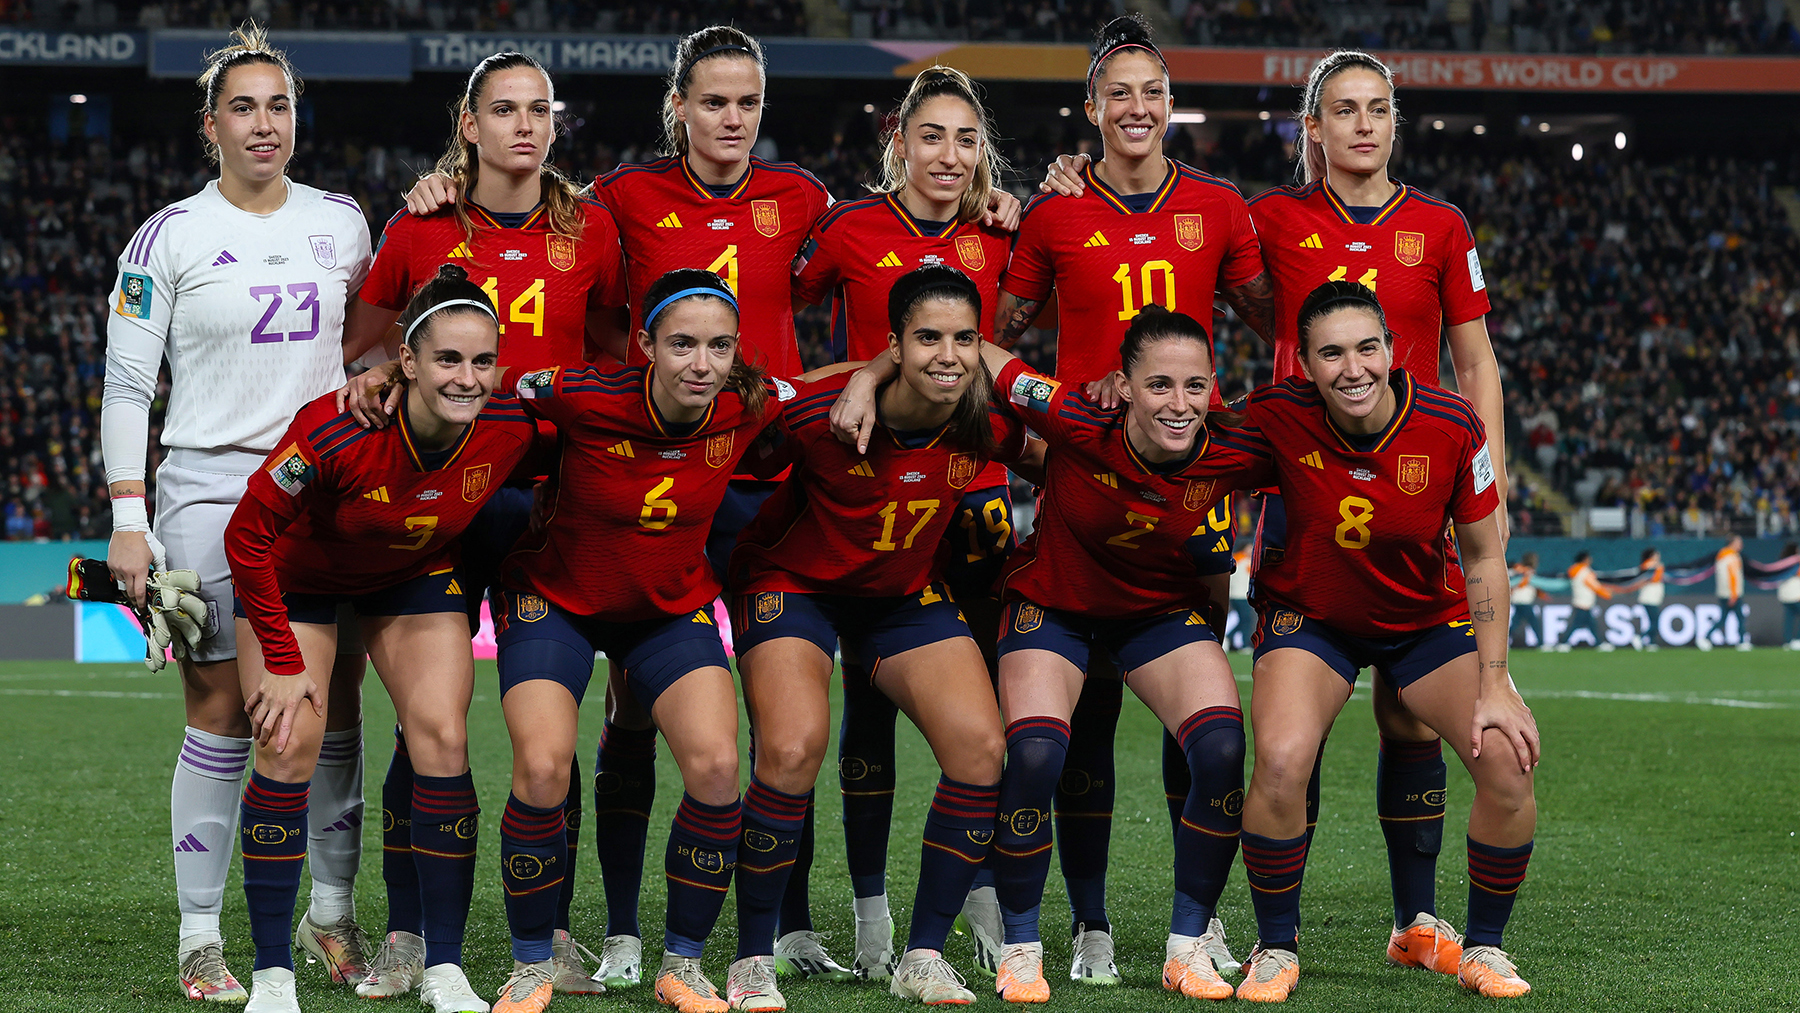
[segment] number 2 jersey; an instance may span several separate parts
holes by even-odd
[[[277,447],[254,474],[224,536],[235,588],[262,646],[269,671],[288,675],[302,668],[281,599],[283,593],[356,595],[377,591],[457,563],[456,540],[490,497],[526,459],[536,440],[536,427],[514,398],[492,397],[447,456],[420,449],[404,410],[383,430],[364,429],[351,414],[336,410],[334,392],[312,401],[297,414]]]
[[[1492,515],[1499,502],[1484,426],[1467,400],[1419,382],[1398,367],[1388,377],[1397,403],[1394,417],[1383,430],[1366,438],[1345,434],[1330,421],[1321,395],[1312,383],[1295,377],[1252,391],[1247,403],[1247,420],[1267,441],[1286,507],[1287,528],[1285,549],[1265,549],[1255,579],[1257,600],[1285,606],[1355,636],[1386,637],[1439,625],[1467,616],[1464,577],[1452,543],[1452,523],[1471,524]]]
[[[787,591],[868,597],[896,596],[917,592],[942,574],[944,536],[966,490],[974,487],[990,456],[949,445],[942,429],[932,434],[898,434],[884,425],[876,427],[866,456],[832,436],[828,422],[831,407],[854,373],[842,372],[809,386],[805,395],[790,404],[781,422],[782,452],[794,469],[740,536],[728,570],[733,592]],[[1015,461],[1024,447],[1024,428],[1009,414],[989,408],[997,447],[992,459]]]
[[[1203,428],[1194,458],[1168,471],[1144,461],[1128,443],[1124,407],[1104,410],[1080,396],[1079,387],[1040,376],[1014,360],[996,378],[997,397],[1006,399],[1025,424],[1046,440],[1045,482],[1033,533],[1015,550],[1001,579],[1002,601],[1028,600],[1047,607],[1101,617],[1118,617],[1205,607],[1211,595],[1200,576],[1229,572],[1231,518],[1224,506],[1229,492],[1270,479],[1270,451],[1254,429]],[[1203,569],[1199,559],[1223,561],[1224,570]]]

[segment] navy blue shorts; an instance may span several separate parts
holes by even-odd
[[[872,674],[881,660],[915,648],[958,637],[971,638],[967,623],[950,590],[940,581],[913,595],[874,597],[770,591],[738,595],[733,604],[734,647],[740,656],[759,644],[775,639],[792,637],[810,641],[829,657],[841,641],[844,658],[861,664]]]
[[[1397,689],[1402,689],[1453,660],[1477,651],[1472,624],[1466,619],[1390,637],[1361,637],[1348,634],[1319,621],[1273,603],[1262,608],[1253,643],[1253,662],[1271,651],[1287,648],[1301,649],[1321,659],[1353,686],[1361,669],[1372,665]]]
[[[595,654],[603,653],[624,667],[629,688],[646,711],[652,709],[658,697],[684,675],[707,666],[730,669],[710,606],[689,613],[629,622],[616,622],[569,613],[533,593],[502,590],[498,596],[505,607],[496,615],[498,668],[502,696],[516,685],[533,680],[551,680],[566,687],[579,705],[593,673]]]
[[[507,485],[496,490],[461,535],[462,554],[460,568],[465,576],[468,590],[467,605],[472,633],[478,631],[480,602],[485,599],[490,601],[490,611],[498,613],[499,569],[502,562],[529,527],[534,495],[533,488]]]
[[[359,616],[393,616],[465,611],[464,581],[458,568],[447,568],[401,582],[382,590],[361,594],[284,593],[282,597],[290,622],[329,625],[337,624],[340,604],[349,604]],[[239,618],[247,618],[242,602],[234,594],[234,615]]]
[[[997,652],[1001,658],[1014,651],[1033,649],[1050,651],[1063,657],[1085,673],[1089,669],[1092,652],[1096,647],[1103,648],[1120,675],[1128,678],[1130,671],[1189,644],[1218,641],[1205,617],[1198,610],[1184,609],[1144,616],[1094,617],[1044,607],[1029,601],[1010,602],[1003,614]]]
[[[764,503],[782,483],[738,479],[729,482],[720,506],[714,515],[705,548],[705,553],[716,577],[722,585],[727,585],[726,576],[729,560],[741,532],[756,516]]]
[[[947,555],[943,578],[955,595],[964,600],[994,596],[994,587],[1016,543],[1010,487],[1003,485],[965,491],[944,538]]]

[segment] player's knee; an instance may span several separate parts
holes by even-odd
[[[688,755],[676,757],[687,793],[707,804],[722,804],[736,796],[738,787],[738,759],[735,740],[723,746],[710,745],[690,751]]]
[[[530,805],[544,807],[560,805],[569,792],[570,757],[566,755],[553,756],[546,750],[515,756],[514,769],[515,792]],[[412,742],[410,729],[408,735],[409,750]]]
[[[1259,734],[1256,744],[1257,752],[1252,778],[1258,792],[1278,805],[1290,802],[1303,803],[1307,785],[1310,780],[1319,744],[1298,738],[1276,739],[1267,740]]]
[[[957,737],[954,758],[946,756],[943,764],[944,773],[953,779],[972,784],[993,784],[999,781],[1006,750],[1005,739],[999,728],[975,730]]]
[[[810,731],[804,734],[784,739],[760,738],[756,744],[755,771],[757,778],[769,786],[788,793],[803,793],[811,788],[818,775],[827,747],[828,731],[820,731],[816,734]]]
[[[455,776],[467,768],[467,740],[466,725],[460,720],[453,720],[447,717],[435,720],[412,720],[405,722],[407,745],[414,769],[430,776]]]

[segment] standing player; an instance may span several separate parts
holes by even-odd
[[[361,618],[371,655],[409,735],[413,766],[406,859],[414,864],[422,944],[421,998],[438,1013],[489,1010],[470,988],[461,966],[461,947],[473,886],[479,811],[467,759],[466,718],[474,681],[457,559],[459,535],[533,446],[537,430],[515,400],[488,401],[498,342],[497,321],[485,294],[459,267],[448,265],[413,298],[405,316],[401,364],[408,388],[394,427],[366,431],[327,394],[304,407],[249,484],[225,534],[245,654],[241,672],[258,744],[253,772],[242,802],[244,883],[257,955],[251,1010],[297,1011],[289,941],[311,776],[319,756],[338,606],[349,603]]]
[[[1597,649],[1609,653],[1613,648],[1596,624],[1596,608],[1598,600],[1612,598],[1612,591],[1596,577],[1591,561],[1591,552],[1581,549],[1567,573],[1570,586],[1572,612],[1569,626],[1561,642],[1557,646],[1558,651],[1566,653],[1571,649],[1574,634],[1583,630],[1590,634]]]
[[[1658,651],[1660,616],[1665,597],[1666,588],[1664,566],[1658,549],[1653,546],[1643,550],[1639,568],[1641,574],[1637,594],[1637,602],[1645,611],[1647,625],[1636,641],[1643,650]]]
[[[1720,616],[1715,627],[1721,644],[1726,643],[1728,619],[1735,618],[1739,637],[1737,649],[1741,651],[1751,650],[1752,646],[1742,599],[1744,591],[1744,572],[1741,537],[1733,534],[1727,544],[1715,554],[1715,590],[1720,606]],[[1713,630],[1704,630],[1696,639],[1696,645],[1702,650],[1710,650],[1713,644],[1712,636]]]
[[[232,852],[240,785],[251,747],[237,665],[229,575],[221,534],[247,483],[300,407],[342,383],[344,316],[368,270],[369,229],[354,199],[291,182],[284,173],[293,149],[299,81],[285,58],[254,26],[233,33],[233,44],[211,55],[199,81],[204,97],[202,133],[220,175],[203,190],[154,214],[119,257],[119,278],[110,298],[102,443],[115,519],[108,564],[135,603],[144,601],[146,579],[170,567],[198,572],[208,611],[204,634],[180,664],[188,724],[170,791],[176,884],[181,920],[178,959],[183,989],[190,998],[242,1003],[247,994],[225,966],[218,920]],[[334,707],[328,716],[314,805],[320,815],[309,831],[313,889],[298,939],[339,980],[353,980],[366,972],[365,939],[354,918],[352,886],[360,855],[362,761],[359,696],[361,646],[346,636]],[[162,439],[169,452],[158,470],[158,507],[152,532],[144,482],[151,406],[162,359],[168,359],[172,385]]]
[[[1023,427],[991,416],[989,375],[981,360],[981,297],[976,283],[955,268],[932,265],[899,276],[888,297],[890,344],[869,373],[891,377],[879,390],[867,457],[832,437],[826,417],[849,376],[814,385],[792,405],[782,425],[783,450],[794,471],[743,534],[731,559],[735,625],[745,699],[758,749],[744,808],[744,835],[737,881],[740,941],[727,992],[737,1009],[783,1009],[770,954],[776,910],[797,854],[802,818],[830,737],[829,685],[838,645],[870,689],[906,712],[926,737],[943,771],[925,825],[917,892],[907,946],[897,965],[873,967],[895,994],[929,1004],[971,1002],[974,996],[942,956],[943,945],[993,835],[1003,743],[998,707],[956,593],[942,581],[940,543],[955,521],[955,505],[991,457],[1016,458],[1025,445]]]
[[[1002,289],[994,341],[1009,348],[1031,324],[1054,290],[1058,305],[1056,378],[1063,382],[1096,380],[1113,373],[1125,328],[1144,306],[1154,303],[1173,311],[1198,311],[1204,327],[1216,292],[1265,338],[1269,335],[1269,285],[1246,204],[1233,184],[1165,157],[1162,144],[1173,108],[1167,69],[1140,14],[1111,20],[1098,34],[1087,77],[1086,115],[1101,130],[1102,160],[1081,170],[1079,192],[1044,194],[1028,203]],[[1112,742],[1123,689],[1115,678],[1089,678],[1075,713],[1067,765],[1056,803],[1058,849],[1071,902],[1077,947],[1072,979],[1110,984],[1118,981],[1104,899],[1105,872],[1114,789]],[[1213,956],[1220,966],[1236,966],[1222,945]],[[1228,559],[1232,539],[1227,531],[1218,550]]]
[[[834,358],[867,361],[888,353],[891,329],[887,306],[896,280],[920,265],[951,265],[968,274],[985,306],[994,306],[1011,245],[1011,234],[983,221],[991,199],[1014,200],[996,187],[1004,167],[988,115],[968,77],[954,68],[932,67],[918,74],[896,114],[894,129],[882,146],[883,179],[879,192],[861,199],[839,202],[821,219],[796,264],[795,297],[813,303],[832,297]],[[839,772],[847,857],[853,885],[856,933],[853,969],[860,978],[884,978],[893,962],[892,925],[884,884],[895,779],[895,703],[875,688],[861,659],[844,659],[844,703],[839,739]],[[944,576],[992,670],[998,606],[991,589],[1015,538],[1005,467],[991,463],[963,490],[946,538],[949,563]],[[998,955],[997,915],[990,881],[970,895],[970,923],[976,936],[978,960],[991,972]],[[989,319],[979,323],[983,336],[989,334]]]
[[[501,313],[499,365],[580,365],[584,358],[584,330],[589,319],[623,304],[623,266],[614,219],[597,201],[583,195],[547,161],[555,137],[554,88],[548,73],[530,56],[510,51],[487,57],[468,76],[439,171],[455,184],[453,209],[420,216],[403,209],[388,222],[361,298],[368,306],[364,326],[347,337],[353,354],[380,341],[411,295],[446,259],[467,269]],[[394,752],[383,787],[384,875],[389,887],[388,935],[358,993],[370,997],[405,993],[418,978],[420,900],[407,844],[412,777],[405,737],[397,730]],[[532,499],[529,480],[500,488],[465,535],[461,567],[472,625],[504,557],[528,525]],[[557,990],[576,994],[602,990],[588,976],[568,918],[575,877],[566,875],[556,924]],[[570,855],[576,855],[581,814],[580,795],[575,794],[565,817]],[[390,377],[390,370],[374,369],[351,382],[351,391],[371,390]],[[580,781],[578,760],[570,776]]]
[[[1300,362],[1308,380],[1293,378],[1252,393],[1247,418],[1268,442],[1288,512],[1288,553],[1258,570],[1259,620],[1252,705],[1256,758],[1243,812],[1242,851],[1259,927],[1259,943],[1246,964],[1238,999],[1283,1002],[1297,982],[1300,882],[1308,855],[1305,772],[1314,767],[1323,735],[1349,696],[1360,669],[1374,665],[1404,710],[1448,738],[1476,782],[1468,838],[1470,888],[1468,933],[1457,971],[1463,986],[1487,996],[1518,996],[1530,991],[1501,947],[1502,935],[1529,860],[1536,817],[1531,774],[1539,756],[1536,724],[1508,677],[1505,621],[1499,613],[1508,588],[1497,516],[1501,506],[1484,427],[1468,401],[1418,383],[1393,363],[1392,345],[1378,301],[1365,286],[1339,280],[1318,287],[1299,309]]]
[[[1535,630],[1542,644],[1542,626],[1540,622],[1538,605],[1539,591],[1532,583],[1538,564],[1538,558],[1536,552],[1526,552],[1509,573],[1510,590],[1509,599],[1512,611],[1509,627],[1509,638],[1517,631],[1519,647],[1524,647],[1528,645],[1527,632]],[[1548,644],[1543,644],[1544,651],[1550,649]]]

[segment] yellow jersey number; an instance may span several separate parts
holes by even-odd
[[[1153,296],[1156,281],[1160,278],[1163,297],[1161,304],[1170,311],[1176,310],[1176,291],[1174,266],[1167,260],[1152,260],[1143,264],[1137,272],[1139,284],[1134,292],[1132,264],[1120,263],[1111,279],[1121,286],[1122,309],[1117,316],[1120,321],[1132,320],[1145,305],[1158,301]]]
[[[541,337],[544,333],[545,303],[545,280],[541,278],[535,280],[508,304],[508,318],[500,325],[500,332],[504,334],[507,323],[520,324],[530,324],[534,337]],[[504,304],[498,289],[498,278],[490,277],[480,286],[497,308]]]
[[[1338,508],[1342,521],[1335,529],[1336,543],[1345,548],[1356,550],[1364,549],[1370,544],[1372,537],[1369,525],[1374,513],[1374,506],[1369,499],[1348,495],[1341,500]]]
[[[415,551],[424,548],[434,536],[439,520],[438,516],[414,516],[405,518],[403,522],[406,529],[406,537],[412,538],[412,542],[390,544],[388,548]]]
[[[725,247],[723,251],[705,270],[720,275],[734,294],[738,293],[739,281],[739,263],[738,254],[739,248],[735,243]]]
[[[871,545],[876,551],[894,551],[901,548],[911,549],[917,536],[929,523],[939,509],[941,501],[937,499],[909,501],[904,506],[909,514],[918,518],[901,543],[897,545],[893,539],[900,503],[893,500],[877,513],[883,519],[882,536]]]
[[[981,507],[978,515],[974,507],[960,511],[959,524],[967,532],[968,546],[965,562],[972,563],[1001,553],[1010,541],[1012,530],[1005,502],[997,495]],[[990,536],[990,543],[984,543],[983,533]]]
[[[677,514],[677,504],[667,496],[674,486],[674,478],[665,476],[644,497],[640,517],[640,526],[650,531],[661,531],[667,529],[673,522]]]
[[[1376,291],[1378,268],[1368,268],[1356,281],[1372,292]],[[1347,280],[1349,269],[1345,266],[1339,266],[1328,277],[1328,281],[1342,281]]]
[[[1141,548],[1132,541],[1152,532],[1160,518],[1131,511],[1127,511],[1125,518],[1128,529],[1108,539],[1106,544],[1134,550]]]

